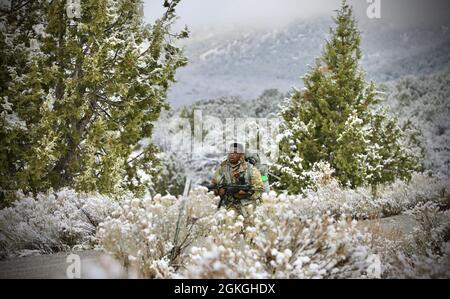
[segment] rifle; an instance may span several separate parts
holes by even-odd
[[[220,200],[218,206],[219,210],[222,205],[223,201],[226,195],[232,195],[242,190],[246,192],[251,194],[255,192],[256,191],[263,191],[263,189],[261,188],[254,188],[249,184],[204,184],[203,186],[207,188],[208,190],[209,191],[222,189],[226,190],[223,196],[220,196]]]

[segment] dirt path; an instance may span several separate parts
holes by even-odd
[[[72,253],[61,253],[46,255],[21,257],[0,261],[0,279],[37,278],[57,278],[61,279],[68,278],[66,272],[71,263],[67,261],[67,257]],[[87,251],[74,252],[80,257],[81,278],[111,278],[111,273],[113,273],[112,277],[117,278],[123,278],[128,277],[125,273],[124,269],[119,265],[108,255],[100,251],[87,250]],[[414,217],[407,215],[398,215],[395,216],[374,220],[359,221],[357,227],[363,229],[368,228],[379,223],[381,229],[387,231],[397,229],[403,234],[411,234],[416,224]],[[104,268],[108,268],[108,273],[102,272]]]
[[[45,255],[38,255],[13,258],[2,261],[0,261],[0,279],[14,279],[25,278],[36,279],[53,278],[55,279],[68,278],[66,272],[72,261],[66,261],[71,252],[62,252],[60,253]],[[100,261],[107,255],[100,251],[89,250],[85,251],[73,252],[80,257],[80,261],[81,277],[83,273],[83,268],[90,268],[93,264],[102,262]]]
[[[416,226],[417,222],[414,217],[410,215],[401,214],[399,215],[393,216],[379,219],[371,220],[358,221],[357,227],[362,229],[372,227],[370,226],[379,225],[381,231],[390,231],[397,230],[404,235],[411,234]]]

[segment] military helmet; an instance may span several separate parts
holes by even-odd
[[[244,154],[245,153],[244,146],[240,143],[235,142],[230,144],[229,151],[232,150],[231,152],[240,153]]]

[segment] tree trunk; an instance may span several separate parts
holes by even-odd
[[[372,184],[371,187],[371,191],[373,198],[377,198],[378,196],[378,185],[376,184]]]

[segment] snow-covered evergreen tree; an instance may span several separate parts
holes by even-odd
[[[1,142],[0,151],[1,170],[0,180],[1,192],[9,191],[14,186],[16,179],[13,175],[20,162],[24,157],[23,146],[27,141],[27,135],[25,131],[26,126],[24,121],[18,117],[18,112],[13,104],[15,100],[8,97],[7,92],[13,78],[22,76],[25,73],[30,71],[30,61],[32,57],[33,50],[36,46],[36,35],[40,28],[37,24],[41,22],[42,11],[40,9],[38,1],[31,1],[17,0],[15,1],[3,1],[0,5],[0,50],[2,54],[0,57],[0,94],[2,97],[0,100],[0,138]],[[0,193],[0,197],[5,195]],[[14,193],[8,192],[9,195]]]
[[[181,50],[173,45],[173,40],[187,36],[187,29],[175,35],[169,31],[175,17],[175,7],[180,0],[164,1],[165,14],[152,25],[145,24],[140,10],[142,5],[141,0],[91,0],[81,1],[80,16],[68,14],[68,1],[27,1],[20,10],[26,11],[36,6],[34,18],[21,23],[4,22],[2,29],[2,46],[9,51],[25,47],[24,52],[28,55],[24,67],[20,68],[13,62],[2,60],[2,67],[6,65],[8,79],[1,93],[2,114],[2,144],[0,162],[1,176],[3,189],[22,189],[36,192],[51,187],[73,186],[78,190],[111,193],[127,189],[140,194],[149,184],[148,177],[155,171],[157,149],[152,143],[142,147],[141,141],[152,136],[153,121],[157,120],[162,109],[167,108],[166,94],[177,68],[187,64]],[[33,28],[37,40],[30,46],[23,31]]]
[[[412,170],[418,169],[418,161],[415,155],[407,151],[401,146],[402,132],[393,120],[388,119],[385,113],[371,108],[380,101],[373,83],[367,83],[359,64],[362,54],[360,48],[360,34],[350,6],[344,1],[335,19],[336,26],[330,30],[331,38],[327,41],[322,55],[308,74],[304,78],[304,89],[294,91],[281,111],[282,123],[282,133],[279,137],[280,153],[278,161],[272,169],[282,179],[275,183],[275,187],[297,193],[312,183],[307,174],[319,162],[326,161],[334,168],[335,174],[343,184],[353,187],[369,184],[375,187],[379,184],[392,181],[397,177],[408,179]]]

